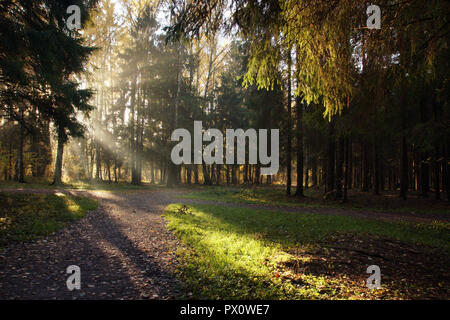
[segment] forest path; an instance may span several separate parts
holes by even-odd
[[[82,219],[46,238],[21,244],[13,244],[0,250],[0,299],[169,299],[183,297],[182,284],[176,279],[175,272],[176,257],[173,251],[179,244],[174,236],[166,228],[166,224],[161,215],[166,205],[173,202],[172,198],[178,191],[173,190],[115,191],[35,190],[4,189],[0,192],[47,193],[59,193],[96,198],[99,203],[98,209],[89,213]],[[66,268],[71,265],[78,265],[81,270],[81,290],[68,291],[66,284],[67,279]]]
[[[230,207],[239,207],[273,211],[341,215],[363,218],[417,222],[450,221],[447,215],[408,213],[394,213],[355,209],[304,207],[295,207],[210,201],[203,200],[181,199],[180,195],[184,194],[189,190],[183,189],[130,190],[96,191],[31,189],[0,189],[0,192],[39,193],[52,194],[60,193],[95,198],[99,203],[98,209],[88,214],[82,219],[43,239],[19,244],[13,244],[0,250],[0,299],[171,299],[184,297],[185,291],[175,274],[176,257],[174,251],[180,244],[174,235],[167,230],[165,221],[161,216],[166,205],[172,203],[195,204],[211,204]],[[67,277],[66,268],[71,265],[78,265],[81,269],[81,290],[68,291],[66,284]]]
[[[274,205],[243,203],[225,202],[221,202],[210,200],[188,199],[175,199],[176,202],[186,204],[197,204],[218,205],[228,207],[240,207],[261,210],[267,210],[283,212],[306,213],[332,215],[340,215],[349,216],[357,218],[362,218],[392,221],[402,221],[416,223],[432,223],[433,221],[450,222],[450,212],[446,213],[429,213],[407,212],[391,212],[360,208],[359,209],[353,208],[352,209],[346,208],[320,207],[298,206]]]

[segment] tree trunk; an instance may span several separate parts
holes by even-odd
[[[450,203],[450,164],[449,166],[450,158],[450,144],[446,143],[445,147],[443,163],[443,184],[445,188],[447,195],[447,199]]]
[[[222,166],[219,164],[217,164],[216,169],[216,185],[220,185],[221,181],[221,170]]]
[[[345,147],[344,145],[345,153],[345,160],[344,158],[345,165],[344,182],[344,186],[342,202],[347,202],[348,200],[348,195],[349,178],[351,175],[351,173],[349,173],[349,158],[351,158],[349,147],[350,143],[349,142],[350,138],[346,138],[345,141]]]
[[[421,163],[420,172],[420,177],[421,193],[422,197],[426,198],[428,197],[429,187],[429,167],[427,158],[428,158],[426,154],[425,153],[421,153],[421,160],[420,165]]]
[[[243,182],[245,185],[248,181],[248,164],[244,164],[243,172],[244,174],[243,178]]]
[[[334,124],[334,119],[331,119],[331,120],[328,126],[328,146],[327,167],[327,171],[326,175],[327,179],[327,192],[330,192],[334,190],[335,184],[335,147]]]
[[[343,189],[342,191],[343,182],[342,184],[343,176],[344,155],[345,149],[344,151],[345,144],[345,140],[343,137],[339,137],[338,156],[338,160],[336,166],[336,199],[342,199],[343,195]]]
[[[9,151],[8,172],[8,179],[6,180],[12,180],[12,173],[13,167],[12,169],[13,155],[13,148],[11,140],[10,139],[9,147]]]
[[[304,164],[303,162],[304,158],[303,131],[303,106],[301,101],[302,99],[300,95],[296,99],[296,115],[297,121],[296,136],[298,145],[297,148],[297,187],[295,195],[297,197],[304,197],[303,182],[303,173],[304,175],[303,168]]]
[[[316,155],[312,160],[312,186],[317,186],[318,184],[318,163]]]
[[[198,167],[197,164],[192,165],[194,166],[194,180],[196,185],[200,184],[199,183]]]
[[[439,147],[436,143],[435,145],[434,155],[433,159],[434,177],[434,184],[435,198],[436,200],[440,200],[440,174],[440,164],[438,160],[439,156]]]
[[[288,65],[288,80],[287,103],[287,119],[286,123],[287,125],[286,129],[287,135],[287,142],[286,151],[287,155],[286,162],[286,174],[287,178],[286,187],[286,192],[287,196],[291,196],[291,185],[292,183],[291,178],[292,146],[291,123],[291,116],[292,112],[291,107],[291,93],[292,89],[291,74],[292,63],[291,52],[291,48],[289,48],[288,53],[287,61]]]
[[[407,136],[403,135],[401,143],[401,157],[400,172],[400,197],[405,200],[406,200],[406,196],[408,188],[408,167],[407,146],[406,137]]]
[[[138,184],[137,180],[136,167],[136,141],[135,137],[136,133],[135,126],[135,119],[136,97],[136,80],[138,79],[133,79],[131,86],[131,100],[130,109],[131,107],[130,114],[130,160],[131,178],[131,182],[134,186]]]
[[[16,179],[19,183],[23,183],[25,182],[24,173],[24,162],[23,158],[24,140],[24,130],[22,122],[19,122],[19,130],[18,145],[18,149],[16,170]],[[24,119],[23,114],[23,110],[21,116],[23,122]]]
[[[379,195],[379,191],[380,185],[379,180],[380,176],[379,169],[379,159],[377,142],[375,141],[374,140],[373,147],[373,187],[372,192],[373,190],[373,195]]]
[[[66,140],[63,132],[59,131],[58,133],[58,137],[57,152],[55,164],[54,179],[53,183],[54,185],[58,185],[62,184],[62,172],[63,156],[65,140]]]
[[[368,149],[367,142],[364,141],[362,144],[362,163],[361,161],[362,169],[362,186],[361,191],[364,192],[368,192],[369,190],[369,162]]]
[[[96,143],[96,180],[97,182],[101,180],[101,156],[100,147],[99,143]]]
[[[306,191],[309,187],[309,173],[310,167],[309,169],[310,162],[309,164],[309,159],[306,154],[305,159],[305,165],[304,184],[304,188]]]
[[[191,184],[192,176],[192,174],[191,165],[187,165],[185,169],[187,172],[186,177],[187,181],[186,182],[187,184]]]
[[[349,138],[348,145],[348,154],[349,160],[348,158],[349,164],[349,168],[348,181],[347,185],[348,189],[352,189],[353,185],[353,155],[352,144],[352,140],[353,139]]]
[[[212,185],[212,183],[210,175],[208,171],[208,169],[205,163],[204,162],[202,163],[203,175],[204,185]]]

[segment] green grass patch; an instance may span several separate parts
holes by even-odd
[[[290,198],[286,197],[284,189],[278,188],[256,188],[222,187],[217,187],[214,186],[180,196],[180,198],[203,200],[237,203],[259,204],[272,205],[300,206],[304,206],[308,204],[308,206],[325,206],[315,203],[311,203],[311,201],[307,201],[299,202],[299,200],[293,197]],[[306,195],[308,195],[309,191],[305,191]]]
[[[370,234],[393,239],[436,247],[446,252],[450,251],[450,225],[442,223],[419,225],[409,223],[389,222],[367,219],[357,219],[345,216],[333,216],[312,214],[284,213],[244,208],[234,208],[209,205],[188,205],[192,213],[183,215],[177,213],[181,205],[173,204],[168,207],[165,213],[169,229],[173,230],[187,247],[179,252],[182,259],[181,270],[184,280],[192,289],[195,298],[220,299],[326,299],[335,298],[330,281],[320,276],[308,275],[302,279],[307,285],[298,286],[293,283],[282,281],[277,274],[277,265],[293,258],[288,252],[290,248],[303,248],[325,243],[335,235],[345,233]]]
[[[25,183],[9,182],[2,181],[0,184],[0,189],[36,189],[57,190],[62,189],[85,190],[110,191],[122,191],[147,190],[151,190],[160,188],[164,188],[164,186],[157,185],[144,183],[140,185],[133,185],[129,183],[125,182],[114,183],[102,182],[77,182],[65,183],[61,185],[51,185],[51,182],[46,180],[40,180],[30,179]]]
[[[97,201],[87,198],[62,195],[26,194],[18,194],[0,193],[0,246],[4,246],[12,242],[16,242],[27,241],[48,235],[67,225],[69,223],[77,220],[83,217],[87,211],[96,209],[98,205]]]
[[[420,207],[408,206],[408,203],[402,204],[399,208],[397,204],[393,205],[389,205],[388,199],[385,204],[381,204],[375,205],[374,203],[368,204],[364,203],[361,199],[350,196],[350,201],[344,204],[339,201],[323,201],[321,192],[315,188],[311,188],[304,190],[305,198],[289,197],[286,196],[284,188],[276,187],[219,187],[213,186],[182,195],[180,198],[234,203],[252,204],[282,206],[306,207],[329,208],[343,208],[353,210],[360,210],[362,209],[376,211],[402,212],[409,213],[413,212],[426,214],[429,213],[444,215],[450,214],[450,207],[440,208],[435,208],[428,206],[424,208]]]

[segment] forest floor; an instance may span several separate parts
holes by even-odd
[[[192,298],[283,298],[370,298],[449,298],[449,217],[445,205],[429,212],[418,209],[397,210],[332,207],[328,205],[307,204],[299,206],[275,201],[263,202],[256,200],[235,199],[238,192],[231,188],[232,196],[225,196],[215,189],[216,199],[199,188],[195,194],[188,188],[171,189],[153,187],[149,188],[123,188],[108,190],[45,189],[1,188],[1,193],[46,194],[61,194],[73,197],[95,198],[100,206],[80,220],[41,239],[10,244],[0,249],[0,299],[155,299]],[[196,287],[190,279],[200,283],[198,273],[206,263],[209,267],[203,270],[213,276],[224,271],[223,266],[211,269],[208,252],[203,252],[196,238],[183,237],[183,230],[191,229],[207,237],[210,224],[177,215],[173,206],[169,207],[165,217],[161,216],[168,204],[185,203],[196,214],[206,214],[224,221],[226,239],[232,234],[238,236],[235,243],[228,247],[231,257],[236,244],[250,236],[263,241],[263,247],[254,246],[258,259],[252,260],[252,251],[248,256],[251,267],[249,273],[251,281],[246,284],[238,277],[222,274],[239,282],[230,282],[231,287],[213,281],[207,290]],[[367,264],[380,259],[384,266],[382,272],[384,279],[389,279],[390,291],[369,291],[365,286]],[[69,291],[66,286],[66,267],[77,264],[81,269],[82,290]],[[260,269],[261,252],[281,253],[273,251],[275,247],[282,247],[284,260],[275,259],[270,255],[265,257],[264,266],[271,265],[271,269]],[[270,292],[252,292],[255,278],[266,287],[267,281],[276,285]],[[262,229],[255,229],[255,220],[238,228],[235,219],[253,216]],[[216,237],[217,242],[211,243],[211,249],[221,250],[228,245]],[[299,295],[285,293],[292,289],[292,283],[306,289]],[[308,235],[309,230],[317,230],[321,237],[298,238],[300,234]],[[190,270],[198,270],[190,274],[186,270],[186,257],[192,258]],[[233,294],[224,292],[232,287],[243,289]],[[306,257],[315,263],[302,264],[298,261]],[[402,286],[409,279],[419,286]],[[225,269],[229,271],[234,268],[232,263]],[[203,254],[205,260],[194,259]],[[170,232],[167,228],[167,220],[171,223]],[[241,259],[242,252],[238,251],[237,259]],[[307,274],[315,278],[301,278]],[[247,268],[239,263],[236,268]],[[274,224],[272,218],[280,219]]]
[[[44,238],[33,241],[14,243],[0,249],[0,299],[163,299],[182,298],[184,294],[181,290],[181,284],[175,275],[176,256],[173,249],[179,245],[176,239],[166,228],[166,224],[161,215],[177,191],[152,191],[122,192],[33,189],[4,189],[5,193],[64,194],[71,196],[95,198],[100,206],[80,220]],[[81,270],[81,290],[68,291],[66,284],[67,277],[66,268],[71,265],[78,265]]]

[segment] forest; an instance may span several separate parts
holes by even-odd
[[[304,188],[320,186],[333,197],[346,200],[348,189],[356,188],[376,195],[385,190],[399,190],[400,197],[407,198],[408,190],[419,191],[423,197],[450,197],[449,159],[450,155],[448,89],[448,20],[442,13],[449,8],[445,2],[415,3],[407,7],[393,6],[382,15],[382,23],[395,22],[388,27],[372,30],[363,27],[366,19],[364,2],[356,6],[353,1],[336,8],[328,4],[318,4],[299,14],[300,7],[294,1],[283,7],[276,0],[259,6],[255,3],[234,1],[229,9],[226,1],[192,3],[162,2],[158,6],[144,1],[124,2],[118,15],[113,1],[103,1],[95,10],[92,2],[82,3],[84,28],[82,33],[62,29],[67,7],[64,1],[54,1],[54,12],[40,12],[35,21],[26,21],[21,12],[11,11],[16,1],[6,1],[2,6],[2,58],[2,85],[1,168],[3,180],[25,182],[27,177],[52,179],[54,183],[70,180],[142,183],[179,184],[286,184],[286,193],[302,197]],[[261,176],[259,165],[173,165],[170,160],[171,132],[177,128],[192,128],[195,120],[223,131],[227,128],[280,128],[282,170],[275,176]],[[26,33],[46,29],[54,31],[57,43],[48,34]],[[235,7],[239,9],[226,20],[220,13]],[[24,8],[32,12],[39,6],[37,2]],[[54,21],[45,22],[45,14],[54,15]],[[18,43],[23,36],[29,37],[27,43]]]
[[[385,238],[395,239],[399,251],[410,243],[442,248],[441,262],[434,258],[423,274],[433,274],[448,258],[450,198],[450,101],[449,65],[450,3],[444,0],[376,0],[375,9],[363,0],[305,1],[301,0],[1,0],[0,5],[0,203],[0,247],[49,235],[89,212],[127,198],[134,213],[142,209],[139,198],[165,205],[166,227],[190,245],[199,241],[192,232],[203,217],[206,231],[214,218],[290,247],[299,242],[316,243],[321,238],[312,231],[310,239],[300,232],[307,225],[322,235],[343,232],[344,245],[353,246],[348,234],[373,233],[379,238],[363,241],[378,251]],[[279,171],[275,174],[263,175],[262,164],[249,161],[251,144],[245,151],[245,163],[227,163],[225,145],[220,153],[224,160],[219,163],[174,164],[170,154],[177,142],[172,139],[173,130],[184,128],[194,136],[194,121],[201,121],[204,128],[216,128],[226,137],[227,129],[279,129]],[[363,294],[355,288],[353,295],[290,288],[276,282],[273,289],[264,289],[261,270],[245,269],[245,289],[231,294],[234,286],[222,265],[198,258],[197,265],[184,265],[183,281],[194,298],[266,299],[339,298],[398,298],[391,292]],[[292,215],[285,218],[286,233],[298,235],[279,239],[271,228],[281,222],[269,215],[262,225],[247,223],[263,205],[277,212],[280,205]],[[430,291],[407,290],[398,297],[450,298],[445,288],[450,280],[447,276],[440,280],[424,278]],[[16,217],[39,203],[45,206],[32,208],[49,214],[58,227],[44,227],[36,234],[36,221],[26,222]],[[314,215],[299,223],[293,212],[299,208],[305,212],[339,210],[337,221],[316,221]],[[224,285],[207,276],[203,287],[194,283],[200,273],[222,274]],[[147,294],[143,298],[181,297],[170,291]],[[12,297],[15,286],[0,286],[0,298]],[[302,269],[288,261],[278,262],[298,275]],[[55,212],[71,211],[75,205],[77,218],[60,216]],[[391,219],[411,222],[406,232]],[[275,272],[277,281],[289,277],[268,267],[267,274]],[[385,261],[394,260],[388,270],[395,270],[395,249]],[[247,208],[220,209],[226,202]],[[121,227],[107,236],[118,242]],[[423,248],[419,261],[431,260]],[[18,252],[9,248],[2,259]],[[160,242],[170,246],[159,229]],[[71,199],[60,203],[59,192]],[[226,239],[216,235],[216,246]],[[208,149],[208,143],[203,141],[200,152]],[[230,245],[237,250],[242,239]],[[219,260],[232,259],[223,252]],[[183,252],[185,262],[192,253]],[[167,258],[172,267],[177,259]],[[319,287],[317,278],[310,286]],[[209,220],[202,215],[211,211]],[[317,256],[330,256],[320,251]]]

